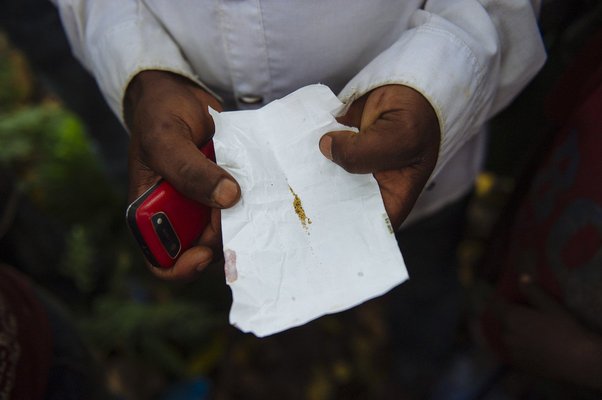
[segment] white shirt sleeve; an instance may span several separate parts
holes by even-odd
[[[175,43],[157,20],[142,2],[135,0],[50,0],[58,7],[65,30],[71,44],[73,53],[96,78],[102,92],[113,112],[123,121],[122,98],[131,79],[140,71],[154,69],[169,71],[185,76],[208,90],[199,80]]]
[[[430,179],[434,179],[459,148],[478,132],[483,123],[496,112],[505,107],[536,73],[544,63],[546,56],[537,24],[538,1],[515,0],[428,0],[422,9],[416,11],[412,17],[410,29],[404,32],[398,40],[358,73],[343,89],[338,98],[347,104],[376,87],[388,84],[404,84],[422,93],[430,102],[437,113],[442,133],[439,161]]]

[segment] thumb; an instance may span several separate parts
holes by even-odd
[[[416,148],[407,144],[400,138],[398,122],[395,118],[395,112],[387,113],[394,118],[381,118],[358,133],[351,131],[335,131],[327,133],[320,139],[319,146],[322,154],[351,173],[369,173],[402,168],[416,161]]]
[[[147,182],[149,173],[155,172],[173,185],[176,190],[189,198],[214,208],[228,208],[237,202],[240,196],[240,189],[234,178],[210,159],[198,149],[194,142],[184,135],[179,134],[176,130],[165,130],[162,135],[133,146],[130,158],[130,180],[133,191],[139,192]]]
[[[324,156],[330,160],[340,165],[341,163],[341,159],[346,160],[350,158],[347,154],[341,154],[341,144],[347,143],[348,147],[358,141],[352,137],[357,136],[357,132],[350,131],[336,131],[330,132],[322,136],[319,142],[319,149]],[[333,154],[333,149],[335,140],[338,144]],[[341,165],[346,169],[343,165]]]

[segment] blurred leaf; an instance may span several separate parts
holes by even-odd
[[[6,168],[16,170],[25,189],[36,203],[68,223],[84,222],[99,217],[103,212],[111,212],[116,199],[86,136],[82,125],[75,116],[54,104],[47,104],[21,110],[5,115],[0,121],[0,161]]]
[[[95,274],[93,268],[93,264],[95,249],[90,239],[90,235],[85,226],[77,225],[72,228],[67,237],[67,248],[60,267],[63,274],[71,278],[75,283],[78,289],[84,293],[90,293],[94,288],[96,283]]]
[[[225,351],[226,341],[224,337],[220,335],[215,335],[213,339],[201,349],[194,354],[192,356],[187,367],[187,372],[188,376],[194,376],[205,375],[209,373],[211,369],[215,367],[219,362]]]
[[[25,59],[20,52],[10,47],[5,35],[0,34],[0,112],[13,109],[25,103],[32,95],[34,85],[32,76],[27,63]]]
[[[160,363],[171,373],[183,373],[192,355],[198,356],[198,348],[217,325],[217,321],[201,305],[173,300],[162,303],[139,303],[111,298],[105,298],[98,301],[92,317],[83,319],[81,327],[86,334],[98,348],[107,353],[114,351],[123,352],[131,356],[141,358],[149,362]]]
[[[67,305],[80,326],[84,338],[105,362],[114,353],[125,359],[145,362],[167,375],[178,376],[210,370],[218,361],[225,345],[222,341],[212,341],[216,328],[224,323],[215,313],[201,304],[209,296],[204,292],[205,299],[199,298],[198,291],[190,288],[189,299],[181,300],[186,294],[173,295],[179,288],[152,280],[124,222],[124,204],[121,196],[116,194],[103,172],[94,149],[80,120],[55,101],[46,99],[40,104],[30,104],[36,88],[25,59],[11,47],[0,33],[0,167],[17,177],[20,192],[30,200],[43,216],[60,226],[59,233],[66,244],[52,265],[46,266],[51,272],[42,279],[49,277],[58,282],[56,294],[66,287],[77,289],[76,301]],[[41,229],[40,238],[50,234]]]

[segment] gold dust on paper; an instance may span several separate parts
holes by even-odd
[[[308,227],[312,222],[310,218],[306,214],[302,204],[301,200],[297,194],[293,190],[289,184],[289,189],[294,198],[293,201],[293,208],[299,219],[304,229],[307,231]]]

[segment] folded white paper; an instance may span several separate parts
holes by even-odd
[[[243,331],[265,336],[305,323],[323,315],[344,310],[380,295],[407,279],[407,272],[384,207],[377,183],[372,175],[351,174],[323,156],[319,150],[319,140],[326,132],[348,128],[336,122],[335,116],[343,110],[343,105],[327,86],[311,84],[258,110],[217,113],[210,109],[216,127],[214,141],[217,162],[237,180],[242,190],[242,200],[234,207],[222,211],[222,230],[224,247],[226,278],[234,296],[229,321]]]

